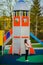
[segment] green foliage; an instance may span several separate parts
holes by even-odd
[[[33,0],[33,6],[31,6],[31,8],[30,13],[31,11],[30,15],[31,25],[30,29],[31,27],[31,33],[32,31],[35,35],[36,32],[36,28],[37,29],[37,35],[41,29],[41,26],[42,22],[40,18],[42,17],[41,14],[41,9],[40,4],[40,0]],[[36,25],[36,23],[37,23],[37,24]],[[38,27],[36,27],[36,26],[37,26]]]
[[[31,41],[31,43],[37,43],[36,39],[35,41],[32,37],[30,37]]]
[[[33,6],[31,7],[31,11],[36,17],[37,13],[39,17],[41,15],[40,11],[41,13],[40,5],[40,1],[38,0],[33,0]]]
[[[39,39],[43,40],[43,32],[39,32],[37,36],[38,36]]]
[[[0,30],[5,30],[5,32],[9,32],[7,31],[12,28],[12,26],[11,17],[5,16],[1,16],[0,19]],[[9,22],[9,23],[8,24],[8,22]]]

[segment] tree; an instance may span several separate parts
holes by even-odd
[[[6,4],[7,10],[8,14],[9,13],[11,20],[11,28],[12,26],[12,13],[13,9],[12,4],[12,0],[6,0],[5,4],[6,2],[5,6]]]
[[[6,19],[4,17],[7,16],[9,16],[11,19],[10,23],[11,22],[10,26],[11,24],[11,28],[12,26],[12,0],[3,0],[0,4],[0,8],[1,12],[0,16],[4,16],[3,17],[3,21],[2,22],[0,21],[2,23],[6,24],[4,23],[6,23],[4,19]],[[4,29],[4,25],[1,27],[1,24],[0,26],[1,28]]]
[[[33,1],[33,5],[31,7],[31,11],[30,15],[31,21],[31,29],[33,33],[37,36],[37,34],[39,26],[41,13],[40,0],[31,0]]]
[[[3,17],[6,16],[6,10],[4,8],[4,3],[2,1],[0,4],[0,13],[1,11],[0,17],[3,16],[2,19],[0,19],[0,29],[3,29],[4,31],[4,18]],[[3,24],[2,25],[2,23],[3,23]]]

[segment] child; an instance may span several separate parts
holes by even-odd
[[[28,51],[30,47],[29,42],[28,44],[27,39],[24,40],[25,47],[26,55],[25,56],[25,60],[28,61],[29,61],[28,58]]]

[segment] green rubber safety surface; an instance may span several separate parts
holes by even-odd
[[[32,56],[28,56],[28,60],[30,60],[28,62],[35,63],[43,63],[43,55],[30,55]],[[28,61],[25,61],[25,56],[23,56],[19,58],[16,60],[22,62],[26,62]]]

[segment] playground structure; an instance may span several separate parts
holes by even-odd
[[[6,45],[10,40],[11,38],[12,40],[12,29],[10,29],[4,36],[4,46],[6,46]],[[0,34],[1,36],[2,34],[2,38],[0,35],[0,40],[1,38],[2,40],[0,42],[0,46],[2,46],[2,55],[3,53],[3,32],[2,29]],[[42,42],[35,36],[31,33],[30,32],[30,36],[33,38],[39,43],[43,44],[43,42]],[[12,54],[12,46],[11,44],[9,51],[5,53]],[[2,44],[1,45],[1,43],[2,43]]]
[[[12,46],[10,47],[9,54],[11,53],[12,54],[25,54],[25,48],[24,43],[24,39],[30,40],[30,36],[32,36],[32,38],[33,38],[38,42],[42,44],[43,44],[43,42],[42,42],[36,37],[31,33],[30,32],[30,19],[29,6],[28,2],[16,2],[14,6],[14,9],[12,15],[12,29],[11,29],[4,35],[4,44],[1,44],[2,48],[2,52],[3,50],[3,48],[12,38]],[[3,37],[1,37],[2,38],[3,40]],[[30,43],[29,41],[28,43]],[[18,13],[20,14],[17,14]],[[25,14],[24,15],[24,13],[25,13]],[[2,32],[2,34],[3,34],[3,33]],[[0,33],[0,35],[1,35],[1,34]],[[3,43],[3,42],[2,41],[2,43]],[[34,55],[34,52],[33,53]],[[2,54],[3,54],[4,53],[2,53]]]
[[[13,29],[12,27],[13,31],[13,35],[12,36],[14,37],[12,43],[12,48],[13,46],[12,53],[15,54],[13,53],[17,54],[15,53],[20,54],[18,53],[22,54],[25,54],[25,50],[24,39],[26,38],[28,41],[30,39],[30,35],[29,37],[30,31],[30,20],[29,7],[28,5],[30,5],[26,2],[17,2],[14,7],[13,16]],[[19,13],[18,15],[16,14]],[[24,13],[25,13],[25,14],[24,15]],[[27,32],[26,33],[26,31],[27,31]],[[29,43],[30,43],[30,42],[29,41]]]
[[[6,44],[10,41],[11,38],[12,40],[12,29],[10,29],[4,36],[4,46],[8,47],[7,46]],[[2,29],[0,34],[1,36],[2,34],[2,38],[0,35],[0,40],[1,38],[2,40],[0,42],[0,46],[2,46],[2,55],[3,53],[3,32]],[[30,32],[30,36],[33,38],[39,43],[43,44],[43,42],[42,42],[35,36],[31,33]],[[9,52],[5,52],[8,54],[12,54],[12,45],[11,45],[9,50],[7,51]],[[2,44],[1,45],[1,43],[2,43]]]

